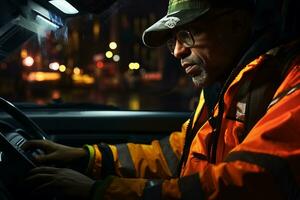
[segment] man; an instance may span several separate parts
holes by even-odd
[[[240,0],[236,1],[206,0],[170,0],[167,15],[145,31],[143,36],[144,44],[153,47],[166,43],[174,56],[179,59],[186,73],[192,77],[194,84],[202,90],[198,107],[190,119],[183,124],[181,132],[175,132],[161,141],[153,141],[150,145],[132,144],[110,145],[105,144],[87,145],[83,148],[73,148],[46,141],[29,141],[24,148],[39,148],[45,151],[45,155],[36,157],[36,162],[43,164],[54,164],[58,166],[75,167],[74,163],[87,163],[87,167],[76,165],[78,171],[83,171],[85,175],[73,170],[49,167],[39,167],[31,171],[26,181],[33,190],[33,194],[48,194],[52,192],[58,197],[77,199],[251,199],[300,199],[299,187],[300,183],[300,134],[299,130],[300,110],[300,73],[299,34],[297,26],[291,22],[287,23],[288,9],[300,4],[294,1],[262,1]]]

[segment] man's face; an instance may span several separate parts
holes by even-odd
[[[181,64],[187,74],[191,76],[196,87],[205,87],[215,82],[224,80],[233,67],[234,62],[245,42],[248,34],[245,30],[237,30],[234,17],[232,13],[227,14],[214,20],[199,20],[188,25],[179,30],[187,30],[192,36],[194,40],[194,43],[192,47],[187,47],[183,42],[178,40],[178,33],[173,53],[175,57],[181,60]]]

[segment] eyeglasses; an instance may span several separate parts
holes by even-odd
[[[172,54],[174,54],[175,47],[176,45],[176,41],[179,41],[184,47],[189,48],[193,47],[195,44],[195,42],[194,35],[198,33],[196,32],[195,31],[192,35],[192,31],[186,30],[183,29],[176,32],[171,38],[167,40],[167,46]],[[214,15],[206,19],[209,21],[216,19],[227,14],[231,13],[236,10],[234,9],[229,9]],[[199,34],[199,31],[198,32]]]
[[[167,41],[167,46],[172,54],[174,53],[174,51],[177,39],[184,47],[189,48],[193,47],[195,43],[194,37],[192,33],[190,31],[186,30],[179,30],[174,36],[168,40]]]

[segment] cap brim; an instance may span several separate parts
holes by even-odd
[[[164,44],[170,36],[171,31],[190,22],[203,15],[209,11],[209,7],[205,9],[194,9],[182,10],[177,12],[171,13],[165,16],[158,21],[154,24],[144,31],[142,38],[145,45],[149,47],[158,47]]]

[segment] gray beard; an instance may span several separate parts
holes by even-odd
[[[203,88],[204,87],[206,82],[207,82],[208,75],[206,71],[204,70],[203,70],[200,75],[192,77],[192,80],[195,86],[195,87],[199,88]]]

